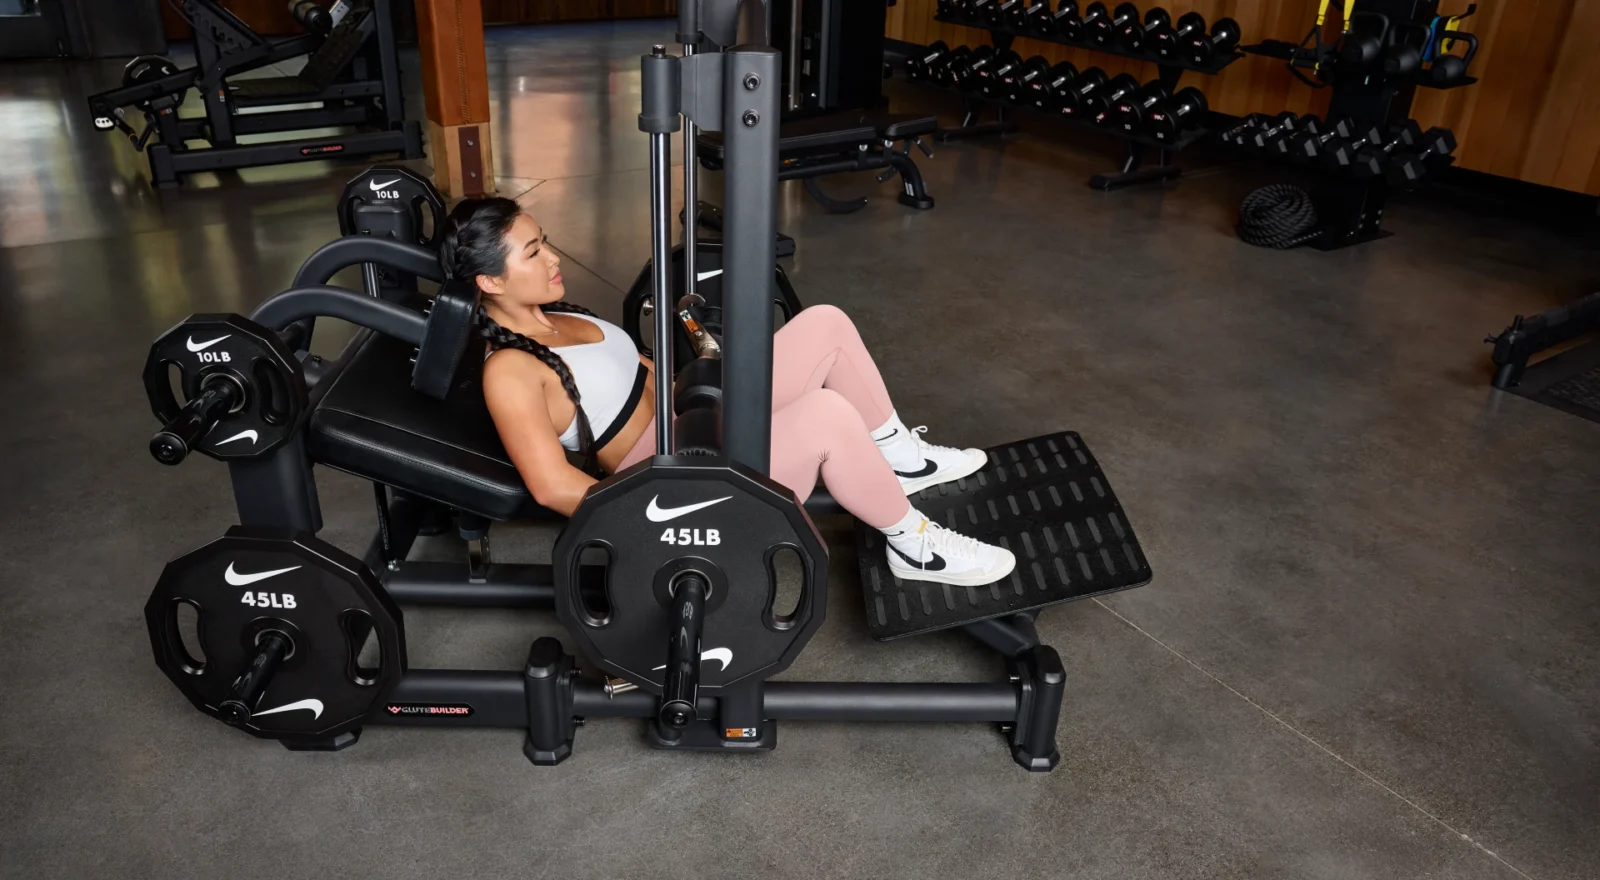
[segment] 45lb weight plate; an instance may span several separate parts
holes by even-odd
[[[317,538],[305,534],[289,537],[268,530],[234,527],[223,537],[167,564],[144,610],[157,665],[198,709],[259,737],[292,741],[335,737],[353,730],[393,690],[406,666],[402,616],[398,608],[361,562]],[[179,619],[185,605],[196,614],[197,645],[186,645]],[[362,652],[370,638],[376,649]]]
[[[824,620],[827,551],[810,519],[788,489],[741,466],[680,458],[658,458],[613,476],[592,488],[558,539],[554,556],[557,614],[588,656],[607,672],[659,693],[663,686],[673,622],[670,613],[674,588],[685,573],[696,572],[710,585],[703,619],[700,691],[714,692],[743,681],[764,679],[786,669]],[[606,552],[604,596],[580,589],[578,562],[591,547]],[[779,552],[791,550],[799,561],[801,586],[792,609],[779,600]]]

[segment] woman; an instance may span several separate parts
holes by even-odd
[[[591,471],[617,472],[654,454],[654,372],[621,329],[561,300],[564,295],[558,255],[546,245],[542,228],[508,198],[467,199],[453,210],[443,229],[440,260],[448,276],[474,280],[482,292],[482,333],[491,345],[481,376],[484,396],[505,448],[537,502],[570,516],[596,478]],[[907,501],[909,493],[973,474],[987,463],[983,451],[930,445],[897,417],[879,372],[849,319],[837,308],[817,305],[796,315],[774,337],[770,477],[806,500],[820,476],[841,506],[888,537],[890,571],[902,578],[965,585],[984,585],[1009,575],[1016,562],[1010,551],[965,537],[928,520]],[[583,468],[570,464],[567,451],[581,455]]]

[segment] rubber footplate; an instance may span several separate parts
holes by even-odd
[[[1005,579],[983,586],[970,587],[898,579],[888,568],[884,536],[873,527],[859,526],[859,557],[869,628],[873,637],[884,641],[1145,585],[1153,576],[1133,530],[1105,475],[1077,433],[1069,432],[1028,439],[988,449],[989,465],[971,477],[923,490],[912,498],[913,504],[931,519],[961,533],[1011,550],[1018,557],[1015,571]]]

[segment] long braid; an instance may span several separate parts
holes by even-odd
[[[565,361],[549,347],[529,337],[506,328],[494,321],[480,305],[478,313],[479,333],[494,349],[513,348],[533,355],[557,375],[565,392],[575,407],[575,417],[578,428],[579,454],[581,458],[580,468],[587,473],[594,473],[595,462],[594,437],[591,424],[583,408],[579,388]],[[593,316],[589,310],[571,304],[556,302],[543,305],[541,309],[547,312],[569,312]]]

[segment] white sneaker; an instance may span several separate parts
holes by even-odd
[[[908,429],[905,439],[883,438],[877,441],[881,447],[891,443],[900,448],[885,451],[906,494],[910,496],[926,488],[970,476],[983,468],[988,462],[986,452],[974,448],[960,449],[928,443],[920,436],[928,431],[926,425]]]
[[[992,583],[1010,575],[1016,564],[1014,553],[1006,549],[981,542],[948,529],[931,521],[926,521],[920,533],[889,537],[887,553],[890,572],[901,579],[938,582],[961,586],[976,586]]]

